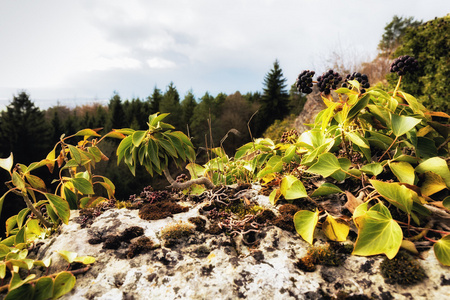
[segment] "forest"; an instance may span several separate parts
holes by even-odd
[[[103,128],[99,133],[104,134],[113,129],[122,128],[143,129],[147,127],[148,116],[157,112],[171,114],[164,120],[191,138],[197,152],[197,164],[207,161],[205,149],[213,147],[222,146],[226,152],[232,154],[239,147],[257,137],[267,136],[272,132],[277,132],[277,136],[269,136],[273,139],[280,139],[282,132],[291,129],[293,117],[301,114],[307,95],[297,91],[294,80],[285,78],[279,62],[275,60],[271,69],[266,73],[261,91],[242,93],[238,91],[229,95],[221,93],[215,96],[207,93],[198,98],[191,90],[183,96],[177,91],[176,83],[170,82],[163,90],[155,86],[151,95],[144,99],[122,99],[117,92],[111,98],[107,106],[96,104],[78,106],[74,108],[58,105],[42,110],[35,106],[30,95],[25,90],[17,93],[0,116],[0,157],[6,158],[12,151],[15,163],[28,164],[45,158],[62,136],[69,136],[84,128]],[[394,58],[404,54],[414,56],[419,62],[419,69],[416,73],[403,76],[402,89],[406,92],[413,94],[430,110],[450,113],[450,106],[447,98],[449,94],[450,61],[449,56],[450,43],[448,37],[450,15],[425,22],[396,16],[386,27],[379,44],[378,55],[373,61],[362,63],[357,70],[351,70],[337,59],[328,66],[344,75],[356,71],[367,74],[371,85],[387,90],[397,83],[394,74],[389,74],[387,68]],[[106,139],[101,146],[101,151],[110,159],[96,167],[96,172],[109,178],[116,186],[116,198],[125,199],[149,184],[162,189],[167,183],[163,179],[153,178],[144,170],[137,169],[135,178],[122,162],[118,167],[115,151],[120,141],[113,139]],[[13,201],[9,199],[3,204],[2,225],[8,216],[16,213],[24,205],[22,201]],[[47,186],[51,186],[51,181],[56,175],[41,170],[39,176],[46,179]],[[1,173],[0,178],[4,183],[7,179],[6,174]],[[274,122],[278,127],[276,131],[269,128]],[[1,195],[5,192],[7,186],[1,185]]]

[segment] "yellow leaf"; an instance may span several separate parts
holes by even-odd
[[[441,176],[433,172],[426,172],[425,174],[426,178],[421,188],[421,194],[425,196],[429,196],[438,192],[446,188],[447,187],[445,182]]]
[[[335,218],[329,215],[328,215],[326,219],[322,225],[322,229],[325,235],[331,240],[341,242],[346,241],[349,231],[349,226],[345,220],[339,218]]]

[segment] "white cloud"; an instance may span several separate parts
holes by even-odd
[[[168,60],[159,57],[156,57],[149,59],[146,61],[148,66],[153,69],[167,69],[174,68],[176,67],[176,63],[172,61]]]
[[[93,59],[85,62],[85,66],[84,71],[105,71],[115,69],[138,69],[142,67],[142,63],[138,60],[133,58],[127,57],[112,57],[114,58],[98,57],[100,58]]]

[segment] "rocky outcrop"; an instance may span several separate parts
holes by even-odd
[[[294,121],[294,128],[300,133],[304,132],[311,129],[310,127],[304,124],[313,124],[316,116],[319,112],[325,108],[326,106],[321,98],[320,94],[317,88],[315,86],[312,93],[307,95],[307,100],[304,106],[302,111]]]
[[[362,257],[347,255],[340,256],[341,265],[335,266],[318,265],[314,272],[306,272],[299,267],[299,260],[305,256],[310,246],[296,234],[271,225],[265,227],[258,233],[259,242],[252,245],[246,245],[239,234],[235,236],[223,233],[217,235],[204,231],[212,225],[200,212],[207,203],[180,203],[190,209],[161,220],[142,220],[138,215],[138,210],[120,209],[110,209],[94,219],[92,224],[82,227],[78,211],[72,211],[69,224],[61,226],[60,231],[48,239],[37,243],[37,259],[53,258],[52,268],[60,270],[68,265],[54,251],[65,250],[96,257],[96,261],[88,272],[77,276],[75,288],[63,299],[264,299],[332,299],[336,297],[356,299],[443,299],[450,294],[450,269],[440,265],[431,251],[419,263],[423,268],[427,277],[424,281],[411,286],[386,283],[379,270],[384,256]],[[188,233],[174,238],[168,243],[167,227],[170,223],[182,228]],[[187,225],[188,218],[199,217],[206,222],[194,232],[194,225]],[[265,196],[259,195],[252,198],[263,206],[270,205]],[[318,234],[315,246],[327,241]],[[115,243],[106,243],[111,236],[119,237]]]

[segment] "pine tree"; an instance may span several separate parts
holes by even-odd
[[[152,95],[147,98],[148,101],[150,106],[150,113],[148,114],[153,114],[159,112],[159,106],[163,96],[160,89],[158,89],[155,85]]]
[[[287,85],[285,83],[287,79],[283,78],[282,68],[281,70],[278,60],[275,60],[273,68],[266,76],[264,80],[264,85],[263,94],[260,101],[260,106],[257,117],[257,121],[256,136],[261,136],[265,129],[271,125],[276,120],[281,120],[289,114],[288,104],[289,106],[289,95],[286,89]]]
[[[186,126],[188,125],[190,126],[194,112],[194,110],[197,105],[194,94],[190,90],[185,96],[182,102],[181,103],[182,113],[182,117],[184,128],[179,128],[183,130],[183,131],[186,130]]]
[[[50,150],[50,139],[51,131],[49,125],[45,122],[44,113],[29,99],[29,95],[25,92],[21,92],[18,96],[14,96],[12,102],[7,106],[6,111],[1,112],[0,135],[1,142],[0,146],[2,157],[9,156],[9,152],[13,152],[15,162],[26,164],[40,160],[45,157]]]
[[[159,105],[159,111],[162,113],[170,113],[170,115],[165,118],[165,122],[173,125],[176,129],[181,129],[183,125],[181,120],[182,116],[179,94],[172,81],[168,86],[166,91]]]
[[[115,94],[111,99],[108,106],[109,116],[107,123],[107,131],[110,131],[112,129],[119,129],[127,126],[130,124],[126,124],[126,118],[121,99],[119,95]]]

